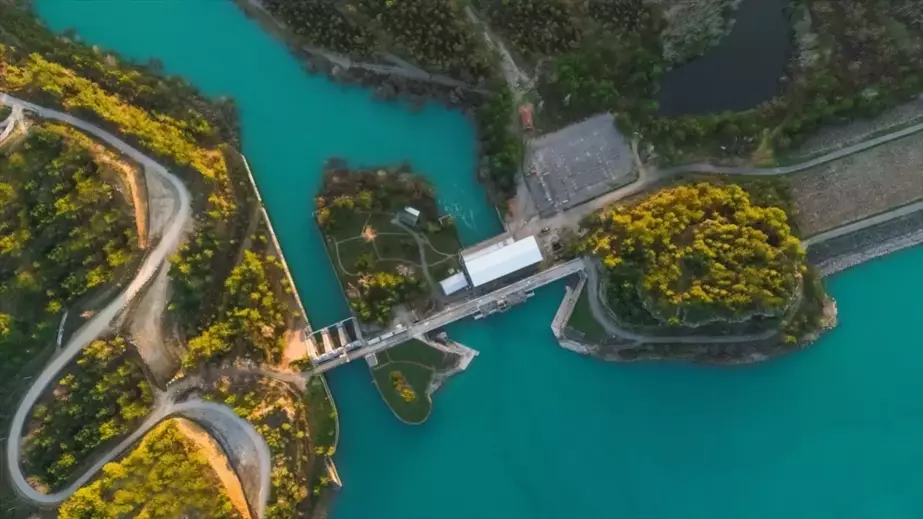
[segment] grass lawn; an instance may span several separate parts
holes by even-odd
[[[395,272],[401,264],[410,267],[420,275],[420,267],[424,261],[431,267],[431,273],[437,281],[450,275],[450,271],[457,272],[461,270],[457,254],[461,246],[454,227],[435,227],[421,223],[415,227],[416,233],[430,244],[425,249],[425,259],[421,257],[418,245],[413,236],[401,227],[390,222],[394,215],[384,213],[357,211],[356,212],[339,214],[336,225],[328,229],[323,229],[337,274],[345,282],[352,281],[362,273]],[[357,262],[362,256],[372,262],[359,268]]]
[[[428,418],[432,410],[432,402],[427,390],[435,374],[433,369],[425,365],[409,362],[387,362],[372,369],[373,378],[385,401],[399,419],[409,424],[421,424]],[[390,376],[395,372],[401,373],[409,386],[413,389],[415,396],[412,401],[408,401],[396,390]]]
[[[436,349],[416,339],[413,339],[390,349],[385,352],[392,362],[412,362],[425,365],[437,370],[445,369],[447,365],[446,353]]]
[[[313,377],[308,383],[305,398],[308,411],[307,416],[309,430],[315,446],[330,449],[334,447],[336,442],[337,414],[319,377]]]
[[[372,369],[372,375],[385,401],[399,419],[409,424],[421,424],[428,418],[432,408],[432,400],[427,391],[435,374],[450,367],[451,360],[447,354],[417,340],[411,340],[395,347],[377,354],[379,365]],[[417,396],[413,401],[407,402],[395,387],[391,379],[391,372],[399,371]]]
[[[588,290],[583,290],[571,316],[567,323],[567,326],[583,333],[588,340],[596,342],[603,342],[608,336],[603,326],[593,316],[590,308]]]

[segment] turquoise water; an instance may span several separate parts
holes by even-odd
[[[544,289],[527,305],[485,321],[455,323],[452,336],[482,351],[469,370],[438,393],[432,420],[417,428],[400,425],[382,403],[363,364],[355,363],[333,372],[331,380],[341,415],[341,441],[336,460],[346,485],[336,504],[333,519],[546,519],[572,518],[689,519],[918,519],[923,517],[923,347],[920,331],[923,302],[916,294],[923,286],[923,249],[917,248],[850,271],[831,280],[830,289],[839,302],[842,325],[811,349],[767,364],[731,369],[676,365],[612,365],[577,356],[554,345],[548,325],[563,292],[561,285]],[[138,59],[160,57],[169,71],[184,75],[208,93],[234,95],[242,110],[245,148],[313,321],[326,323],[345,312],[310,218],[310,196],[318,181],[320,164],[328,155],[344,155],[356,164],[408,159],[432,177],[458,213],[466,216],[465,239],[472,241],[495,233],[497,224],[473,180],[473,131],[463,117],[434,107],[412,116],[402,106],[373,103],[362,90],[342,88],[302,74],[297,63],[226,0],[80,2],[37,0],[38,12],[57,30],[75,26],[84,38]]]
[[[336,86],[321,77],[307,76],[285,48],[249,21],[230,0],[145,1],[43,0],[35,3],[37,10],[54,29],[78,28],[80,37],[136,60],[161,59],[167,72],[186,77],[208,95],[228,95],[239,101],[244,149],[313,324],[317,327],[344,318],[349,314],[312,218],[313,200],[321,178],[323,162],[331,157],[345,157],[352,166],[394,164],[406,160],[434,181],[445,209],[457,217],[462,238],[471,243],[498,233],[500,223],[475,180],[476,153],[473,127],[461,115],[431,106],[414,115],[402,104],[374,102],[366,90]]]

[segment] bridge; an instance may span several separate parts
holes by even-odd
[[[359,358],[380,352],[454,322],[475,315],[486,316],[506,309],[512,304],[523,301],[531,295],[534,290],[584,270],[584,262],[580,258],[559,264],[526,278],[479,297],[453,304],[439,312],[407,326],[399,325],[385,333],[368,339],[362,338],[332,352],[326,353],[314,359],[314,367],[309,374],[320,374]]]

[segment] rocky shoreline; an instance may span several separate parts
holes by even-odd
[[[342,84],[363,86],[373,90],[374,98],[382,101],[399,100],[407,101],[414,109],[421,110],[427,101],[435,101],[447,107],[461,110],[467,115],[472,115],[472,110],[482,102],[489,91],[449,77],[433,74],[409,65],[395,57],[388,62],[372,63],[358,62],[347,56],[310,46],[289,30],[286,24],[275,17],[257,0],[234,0],[246,15],[256,20],[268,31],[280,38],[297,58],[305,64],[305,69],[311,74],[323,74],[335,82]]]
[[[923,244],[923,210],[840,237],[832,239],[809,249],[809,259],[825,277],[893,252]]]

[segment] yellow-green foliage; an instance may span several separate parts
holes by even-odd
[[[59,380],[53,390],[54,402],[49,405],[38,405],[34,408],[26,441],[24,445],[26,464],[30,474],[54,488],[62,487],[103,442],[111,441],[129,432],[137,421],[147,415],[153,402],[153,394],[141,367],[141,361],[129,351],[127,342],[121,336],[112,339],[94,341],[84,349],[76,360],[77,368]]]
[[[196,144],[195,135],[207,131],[202,126],[208,124],[200,117],[193,117],[191,123],[162,114],[145,110],[126,102],[116,95],[109,93],[98,84],[82,77],[62,65],[47,60],[37,53],[33,53],[19,65],[8,65],[3,85],[14,92],[24,91],[39,92],[52,97],[66,110],[86,110],[117,126],[120,132],[138,139],[142,146],[183,166],[191,167],[206,178],[216,182],[227,191],[228,169],[223,153],[218,149],[206,149]],[[233,199],[226,195],[211,195],[209,201],[220,216],[227,217],[235,210]]]
[[[403,373],[397,370],[395,370],[390,372],[389,377],[393,388],[401,397],[406,402],[412,402],[416,400],[417,394],[407,380]]]
[[[244,355],[255,355],[263,362],[278,362],[284,345],[285,315],[287,310],[273,290],[273,283],[285,283],[281,261],[274,256],[263,255],[247,250],[239,263],[224,282],[225,294],[222,309],[214,322],[199,335],[189,340],[186,355],[183,361],[185,367],[192,368],[201,362],[235,351]]]
[[[153,429],[136,449],[119,462],[105,465],[101,476],[93,483],[79,490],[60,507],[59,514],[60,519],[121,519],[125,518],[170,519],[182,517],[206,517],[214,519],[228,519],[240,517],[211,468],[205,454],[179,431],[174,422],[168,421]]]
[[[587,221],[588,232],[578,248],[599,257],[610,271],[633,269],[638,273],[637,288],[648,311],[660,320],[709,320],[717,316],[738,316],[750,313],[779,315],[799,285],[798,281],[803,268],[805,255],[799,240],[792,235],[785,212],[779,208],[753,206],[747,192],[735,185],[719,186],[701,183],[664,190],[631,207],[617,205],[602,210]]]
[[[27,137],[15,146],[6,148],[7,155],[0,154],[0,316],[0,371],[0,397],[6,384],[20,368],[53,343],[62,310],[82,298],[106,289],[122,277],[137,253],[137,237],[130,206],[106,180],[108,166],[102,158],[107,152],[85,135],[63,126],[45,123],[33,125]]]

